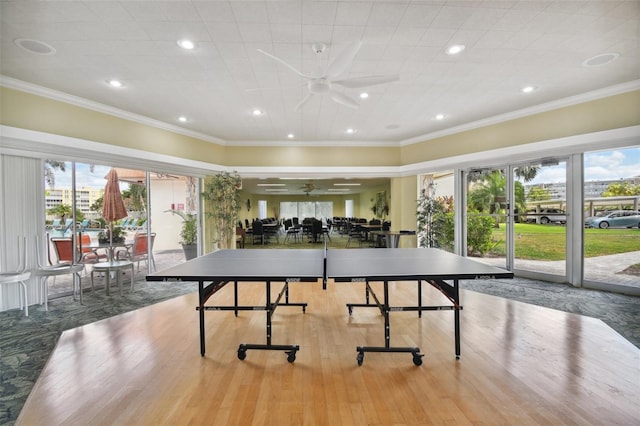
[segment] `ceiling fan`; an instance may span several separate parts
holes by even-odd
[[[311,182],[307,183],[305,183],[302,187],[298,188],[300,189],[308,196],[315,188],[315,184]]]
[[[349,46],[329,64],[328,68],[323,71],[320,65],[320,55],[324,52],[327,47],[325,43],[313,43],[312,48],[316,55],[318,60],[318,64],[316,70],[310,75],[304,74],[285,61],[263,50],[258,49],[259,52],[277,61],[305,79],[308,90],[307,95],[299,102],[295,108],[296,112],[298,110],[315,95],[329,94],[332,100],[339,104],[352,108],[358,108],[359,104],[356,100],[340,92],[335,90],[333,86],[341,86],[345,88],[359,88],[388,83],[399,80],[398,74],[390,75],[375,75],[343,79],[338,78],[349,68],[362,45],[362,42],[358,40]]]

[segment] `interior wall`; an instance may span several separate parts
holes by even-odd
[[[221,145],[181,134],[155,126],[144,124],[86,108],[0,86],[0,123],[4,125],[109,144],[178,157],[218,164],[223,158],[224,150]]]
[[[640,125],[640,90],[620,94],[510,120],[419,142],[388,147],[362,146],[332,146],[328,147],[308,146],[224,146],[224,141],[198,139],[148,124],[144,124],[63,102],[11,89],[0,87],[1,124],[14,127],[67,136],[191,160],[230,167],[329,167],[344,166],[359,167],[402,166],[479,152],[576,135]]]
[[[391,189],[391,216],[392,230],[409,230],[413,231],[417,230],[417,221],[416,216],[418,193],[418,176],[408,176],[399,178],[392,178],[390,183]],[[417,247],[417,236],[402,236],[399,243],[399,247]]]
[[[572,136],[640,125],[640,91],[630,92],[553,110],[478,128],[428,140],[424,142],[403,146],[401,150],[401,164],[409,164],[462,155]]]

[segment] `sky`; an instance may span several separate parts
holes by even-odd
[[[585,165],[584,177],[585,181],[611,180],[617,180],[636,176],[640,176],[640,147],[621,149],[585,153],[584,159]],[[527,184],[556,183],[566,181],[565,162],[557,166],[548,166],[543,168],[538,174],[535,179]]]
[[[640,147],[585,153],[585,181],[604,180],[615,180],[637,176],[640,176]],[[95,166],[92,174],[87,164],[78,163],[76,173],[78,187],[104,188],[106,182],[104,178],[109,170],[110,166]],[[543,168],[535,179],[527,184],[552,183],[562,182],[566,180],[564,163],[558,166],[548,166]],[[56,170],[56,188],[71,188],[71,177],[70,162],[65,173]],[[129,184],[120,182],[121,190],[128,189]]]
[[[105,177],[111,168],[110,166],[94,166],[93,172],[90,171],[90,167],[88,164],[76,163],[76,176],[77,188],[87,187],[99,189],[105,187],[106,183]],[[65,173],[56,169],[55,176],[56,181],[55,188],[71,188],[71,163],[68,161]],[[128,189],[130,184],[121,182],[120,185],[121,190]]]

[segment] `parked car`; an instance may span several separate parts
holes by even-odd
[[[585,220],[585,227],[594,228],[624,227],[629,228],[636,227],[640,228],[640,211],[626,210],[615,210],[617,211],[606,212],[603,215],[591,217],[587,217]]]
[[[566,213],[564,210],[552,208],[544,208],[537,212],[533,210],[527,212],[526,221],[530,223],[534,223],[538,222],[537,218],[539,218],[539,223],[544,224],[552,223],[556,222],[561,223],[566,223]]]

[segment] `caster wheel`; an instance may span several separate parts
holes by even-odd
[[[306,307],[303,306],[302,309],[304,315],[306,312]]]
[[[351,317],[353,311],[352,307],[349,307],[348,309],[348,313]]]
[[[417,354],[413,356],[413,363],[417,366],[418,366],[422,365],[423,361],[422,360],[422,355]]]
[[[363,354],[362,352],[357,355],[357,362],[359,366],[362,366],[364,357],[364,352]]]
[[[289,363],[293,363],[295,361],[296,357],[296,353],[292,351],[293,352],[288,352],[287,360]]]
[[[238,359],[243,360],[246,358],[246,350],[239,349],[237,354],[238,358]]]

